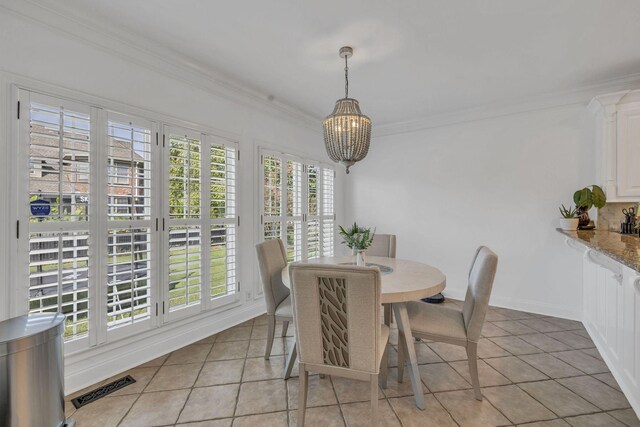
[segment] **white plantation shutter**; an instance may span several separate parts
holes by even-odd
[[[331,167],[312,162],[287,154],[261,149],[260,153],[261,165],[261,218],[262,228],[261,239],[281,238],[284,242],[289,262],[304,260],[321,256],[333,256],[334,228],[334,196],[333,191],[334,171]]]
[[[106,182],[107,192],[107,259],[106,284],[107,290],[106,317],[108,331],[140,323],[148,328],[152,313],[152,295],[155,284],[155,276],[153,268],[157,260],[158,249],[155,240],[155,210],[153,193],[156,189],[154,183],[159,173],[157,162],[153,162],[153,149],[156,140],[152,136],[152,123],[146,120],[126,116],[108,111],[107,116],[107,146],[106,150],[107,176]]]
[[[29,196],[23,199],[22,212],[26,212],[28,224],[27,240],[24,244],[27,252],[29,285],[28,294],[29,313],[52,312],[61,312],[66,315],[64,339],[70,341],[86,338],[90,330],[90,315],[89,310],[91,263],[90,231],[96,218],[90,207],[91,182],[89,172],[94,160],[94,143],[92,139],[91,110],[88,106],[33,93],[21,91],[21,97],[27,106],[28,120],[22,123],[22,130],[27,140],[26,148],[29,161],[29,177],[26,187],[21,187],[20,194]],[[48,211],[34,211],[33,205],[48,206]]]

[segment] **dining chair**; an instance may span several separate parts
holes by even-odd
[[[373,241],[370,247],[366,250],[366,254],[370,256],[375,256],[396,258],[396,235],[390,234],[375,234]],[[392,320],[392,315],[391,304],[384,304],[384,320],[385,324],[390,325]]]
[[[464,302],[462,308],[454,308],[430,304],[419,301],[407,302],[407,308],[409,322],[413,336],[424,339],[448,343],[465,347],[467,354],[469,369],[476,400],[482,400],[479,381],[477,363],[477,348],[480,335],[482,330],[496,272],[498,259],[497,255],[487,247],[481,245],[476,252],[468,276],[468,285]],[[398,348],[398,381],[402,382],[405,358],[405,343],[401,336],[401,342]]]
[[[256,245],[258,260],[267,308],[268,328],[267,344],[264,357],[267,361],[270,356],[274,340],[276,321],[283,321],[282,333],[282,337],[285,337],[288,329],[289,322],[293,322],[293,314],[290,296],[290,290],[282,281],[281,272],[287,265],[287,259],[284,245],[281,239],[272,239],[263,242]]]
[[[381,281],[380,270],[376,267],[364,267],[294,263],[288,267],[291,280],[299,367],[299,383],[298,426],[304,426],[308,386],[308,372],[312,372],[370,382],[371,416],[372,425],[376,423],[378,404],[378,382],[386,388],[389,328],[381,322],[380,310],[381,292]]]
[[[370,256],[376,256],[396,258],[396,235],[390,234],[375,234],[373,241],[370,247],[366,250],[366,254]]]

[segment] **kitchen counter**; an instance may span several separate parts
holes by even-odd
[[[632,269],[640,272],[640,238],[637,234],[631,235],[626,235],[616,232],[601,230],[581,230],[571,231],[556,229],[561,233],[625,265]]]

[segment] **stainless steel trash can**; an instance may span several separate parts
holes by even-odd
[[[64,404],[64,375],[62,334],[64,330],[64,315],[58,314],[37,314],[13,318],[0,322],[0,427],[59,427],[65,425]]]

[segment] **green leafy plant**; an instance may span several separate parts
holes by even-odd
[[[366,250],[372,244],[375,233],[375,228],[373,233],[370,228],[362,227],[358,226],[355,222],[352,226],[346,229],[339,225],[339,234],[343,238],[343,242],[349,249]]]
[[[574,202],[577,207],[589,209],[594,206],[597,208],[602,208],[606,203],[606,196],[602,188],[596,185],[592,185],[576,191],[573,196]]]
[[[567,208],[562,204],[559,208],[561,214],[563,218],[569,219],[578,217],[577,216],[577,208]]]

